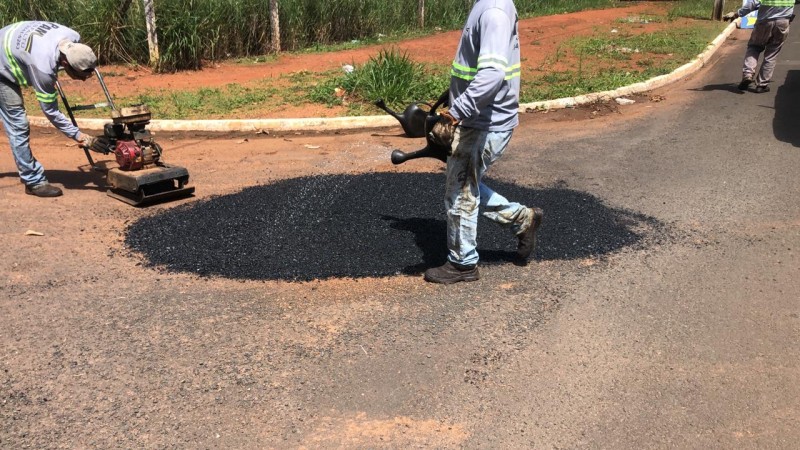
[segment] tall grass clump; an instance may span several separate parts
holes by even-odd
[[[710,0],[683,0],[676,3],[674,7],[669,10],[668,17],[671,19],[682,17],[697,19],[711,19],[714,2]],[[731,1],[725,1],[723,7],[723,11],[727,12],[728,8],[737,9],[741,6],[741,2]]]
[[[432,69],[411,59],[407,53],[402,53],[394,49],[385,49],[369,59],[365,64],[355,67],[352,72],[331,79],[312,90],[309,97],[315,101],[326,103],[336,103],[335,88],[343,89],[351,99],[367,103],[382,99],[391,107],[402,107],[414,101],[428,101],[437,99],[449,85],[449,78],[443,73],[437,73]]]

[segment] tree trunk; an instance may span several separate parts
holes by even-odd
[[[712,14],[712,20],[718,21],[722,19],[724,6],[724,1],[722,0],[715,0],[713,9]]]
[[[270,0],[269,4],[270,20],[270,45],[269,49],[271,53],[279,53],[281,49],[280,34],[279,9],[278,4],[278,0]]]
[[[151,68],[156,69],[159,67],[160,58],[156,28],[156,18],[154,9],[153,0],[141,0],[143,1],[146,24],[150,61],[149,63]]]
[[[419,28],[424,28],[425,24],[425,0],[419,0],[418,13],[418,24]]]
[[[123,0],[120,5],[120,6],[118,10],[118,17],[121,19],[125,17],[132,2],[132,0]],[[123,22],[122,20],[119,22]]]

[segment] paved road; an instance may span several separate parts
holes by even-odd
[[[660,92],[666,101],[633,106],[624,113],[591,120],[554,122],[526,117],[507,156],[493,171],[493,177],[529,187],[550,204],[539,260],[525,268],[503,263],[486,266],[480,282],[444,287],[424,284],[417,275],[302,283],[239,281],[166,273],[136,266],[115,235],[82,241],[83,234],[152,213],[119,207],[84,209],[80,203],[100,194],[61,173],[59,180],[73,188],[54,208],[31,208],[10,175],[2,179],[3,224],[55,222],[78,215],[81,227],[64,224],[59,254],[38,255],[41,245],[4,231],[0,314],[0,447],[189,447],[283,448],[287,447],[646,448],[795,448],[800,437],[800,209],[799,190],[800,134],[794,110],[800,101],[800,38],[794,33],[778,64],[772,93],[760,94],[736,92],[744,41],[729,41],[713,65],[688,81]],[[588,225],[568,218],[603,209],[616,211],[615,220],[642,238],[633,245],[581,254],[571,245]],[[336,138],[348,151],[321,161],[366,154],[386,138],[363,134]],[[244,168],[268,170],[265,155],[227,166],[243,172],[218,179],[220,184],[259,179]],[[385,148],[344,170],[369,174],[388,155]],[[188,156],[199,143],[173,142]],[[239,150],[226,140],[205,144]]]

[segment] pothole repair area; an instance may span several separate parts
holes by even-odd
[[[237,279],[302,281],[340,277],[374,277],[421,273],[427,268],[444,263],[446,256],[446,222],[444,210],[444,175],[428,173],[370,173],[355,175],[325,175],[289,179],[182,206],[137,221],[127,228],[126,245],[146,259],[148,265],[174,271]],[[531,188],[493,179],[485,179],[486,184],[512,201],[543,208],[545,212],[534,260],[567,260],[599,256],[642,243],[646,236],[663,228],[656,219],[632,212],[608,207],[594,196],[562,186]],[[516,239],[509,231],[481,217],[478,227],[478,248],[482,265],[513,262]]]

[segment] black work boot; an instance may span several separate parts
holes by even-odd
[[[477,265],[468,266],[452,263],[448,261],[444,265],[426,270],[424,274],[424,279],[429,282],[444,284],[450,284],[462,281],[478,281],[479,275]]]
[[[536,233],[541,224],[543,217],[543,210],[539,208],[530,208],[532,216],[531,223],[528,228],[517,235],[518,241],[517,256],[526,261],[534,251],[536,243]]]
[[[765,93],[770,91],[770,87],[767,85],[759,85],[758,87],[757,85],[754,91],[757,93]]]
[[[25,190],[26,194],[30,195],[34,195],[38,197],[56,197],[62,195],[62,190],[59,188],[50,184],[49,181],[41,184],[33,186],[26,185]]]
[[[742,91],[746,91],[750,86],[752,84],[753,80],[752,76],[744,76],[738,86],[738,89]]]

